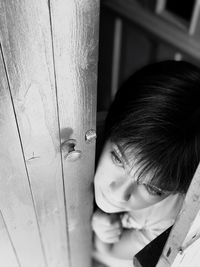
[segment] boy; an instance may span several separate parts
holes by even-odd
[[[126,267],[133,266],[133,256],[155,238],[173,224],[182,204],[184,197],[200,159],[200,69],[187,62],[165,61],[144,67],[129,78],[118,91],[109,111],[105,125],[105,144],[97,168],[94,180],[95,194],[95,199],[99,209],[93,214],[92,225],[95,234],[95,244],[94,257],[108,266],[118,267],[116,266]]]

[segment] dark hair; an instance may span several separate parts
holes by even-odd
[[[131,76],[121,87],[118,91],[114,101],[111,106],[106,120],[105,129],[105,136],[113,142],[121,145],[123,153],[129,158],[134,155],[138,164],[138,176],[140,180],[144,179],[146,174],[152,173],[151,184],[165,190],[184,193],[186,192],[191,181],[200,159],[200,69],[190,63],[182,61],[164,61],[146,66]]]

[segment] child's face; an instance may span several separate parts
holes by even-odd
[[[118,146],[110,142],[107,142],[104,148],[100,158],[94,180],[95,190],[95,197],[97,205],[105,212],[111,213],[141,209],[145,208],[149,206],[157,203],[167,197],[169,194],[149,185],[145,184],[138,184],[136,181],[136,175],[137,167],[129,167],[126,162],[119,150]]]

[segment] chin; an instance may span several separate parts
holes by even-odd
[[[123,212],[124,210],[123,208],[119,207],[117,207],[113,205],[110,203],[109,203],[105,200],[101,198],[99,198],[95,196],[95,200],[98,207],[103,211],[107,213],[116,213]]]

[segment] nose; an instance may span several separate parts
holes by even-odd
[[[115,181],[111,182],[110,187],[109,185],[111,193],[115,199],[119,201],[119,200],[124,201],[128,201],[130,198],[134,189],[135,183],[135,182],[130,179],[122,179],[118,181]]]

